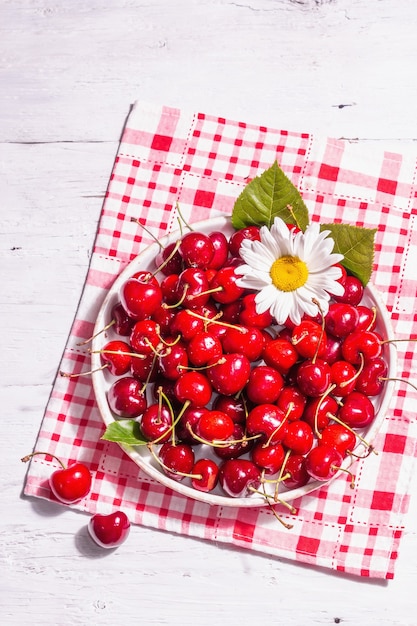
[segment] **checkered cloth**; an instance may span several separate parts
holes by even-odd
[[[368,227],[378,226],[373,282],[382,294],[390,313],[397,338],[415,338],[417,329],[415,309],[417,249],[416,154],[397,154],[344,140],[323,138],[230,120],[202,113],[191,113],[168,107],[136,103],[128,119],[108,186],[86,283],[60,368],[68,373],[89,370],[90,359],[86,350],[76,344],[91,336],[99,307],[118,274],[153,239],[130,218],[137,218],[158,237],[176,226],[175,206],[177,201],[189,223],[231,213],[235,200],[250,179],[277,161],[301,192],[313,219],[328,222],[346,222]],[[268,507],[241,509],[209,505],[178,495],[147,477],[117,444],[99,439],[105,430],[94,397],[90,376],[70,379],[57,376],[35,448],[56,455],[67,463],[80,459],[90,467],[93,477],[92,492],[74,507],[92,514],[122,508],[134,523],[214,541],[365,577],[392,578],[409,502],[409,487],[416,454],[417,426],[414,418],[417,395],[409,385],[398,384],[387,416],[374,444],[380,453],[356,464],[356,487],[353,491],[344,477],[293,503],[298,508],[295,515],[284,509],[281,516],[294,527],[289,531],[279,524]],[[35,456],[30,463],[24,494],[53,499],[46,480],[57,464],[51,457]],[[416,379],[414,343],[398,343],[398,377]]]

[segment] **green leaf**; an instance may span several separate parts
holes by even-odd
[[[132,419],[123,419],[121,420],[113,422],[108,425],[104,434],[101,439],[109,441],[131,445],[142,445],[148,443],[143,437],[138,422]]]
[[[304,231],[309,222],[308,210],[298,190],[275,162],[272,166],[250,182],[236,200],[232,214],[232,224],[237,230],[249,225],[266,226],[270,229],[275,217],[279,217],[289,224],[296,224]]]
[[[364,285],[368,283],[372,273],[374,258],[374,242],[377,229],[372,229],[354,226],[347,224],[321,224],[321,230],[329,230],[335,243],[333,252],[343,254],[345,258],[340,262],[349,272],[361,280]]]

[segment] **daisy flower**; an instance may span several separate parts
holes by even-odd
[[[239,250],[244,264],[234,269],[238,276],[237,285],[248,289],[258,291],[255,298],[257,312],[262,313],[269,310],[278,324],[284,324],[289,318],[295,325],[299,324],[304,314],[314,317],[320,310],[325,316],[327,312],[331,295],[341,296],[345,290],[338,281],[342,274],[340,267],[335,266],[344,258],[341,254],[333,253],[334,241],[328,237],[330,231],[326,230],[321,232],[319,223],[310,223],[304,232],[291,230],[281,218],[276,217],[270,230],[264,225],[260,230],[260,241],[244,239]]]

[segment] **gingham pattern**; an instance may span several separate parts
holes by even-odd
[[[416,154],[394,154],[379,148],[365,150],[362,144],[284,131],[203,114],[137,103],[130,114],[114,166],[102,212],[88,276],[60,369],[72,373],[89,369],[89,357],[78,343],[91,335],[99,305],[118,274],[152,238],[130,218],[139,220],[158,237],[176,225],[175,205],[178,200],[187,221],[194,222],[212,216],[231,213],[234,201],[248,180],[277,161],[303,194],[312,219],[323,223],[341,221],[378,228],[373,281],[384,297],[398,338],[416,337],[417,327],[415,309],[417,282],[415,271],[417,259]],[[70,379],[58,376],[43,420],[36,448],[57,455],[65,462],[81,460],[88,464],[93,474],[92,493],[75,507],[90,513],[106,512],[116,507],[124,509],[134,523],[215,541],[365,577],[392,578],[409,502],[409,484],[416,455],[417,429],[414,417],[417,393],[400,384],[375,445],[380,453],[356,464],[357,484],[353,491],[344,477],[295,503],[298,512],[293,516],[285,509],[280,512],[284,520],[293,523],[292,530],[283,529],[267,507],[251,509],[213,507],[179,496],[145,476],[117,445],[99,440],[104,428],[96,405],[89,376]],[[52,499],[47,480],[56,463],[53,459],[35,456],[31,463],[25,487],[25,494]],[[399,377],[415,379],[415,349],[413,343],[399,343],[398,347]]]

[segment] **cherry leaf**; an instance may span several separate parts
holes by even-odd
[[[123,419],[110,423],[107,427],[105,432],[101,439],[114,442],[131,445],[142,445],[147,443],[141,433],[139,423],[132,419]]]
[[[276,161],[272,166],[250,182],[246,186],[236,200],[232,214],[232,225],[237,229],[252,225],[271,227],[275,217],[279,217],[289,224],[295,224],[304,231],[309,222],[308,210],[298,190],[285,174]]]
[[[368,283],[372,274],[374,258],[374,242],[377,229],[372,229],[345,224],[322,224],[321,229],[330,231],[335,244],[333,252],[342,254],[345,258],[340,262],[349,272],[361,280],[364,285]]]

